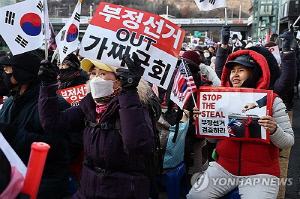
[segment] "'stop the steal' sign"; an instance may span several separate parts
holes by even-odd
[[[98,7],[82,40],[80,54],[85,57],[105,63],[112,66],[120,67],[123,54],[131,54],[135,51],[142,61],[142,66],[144,70],[143,78],[148,81],[161,87],[166,89],[169,83],[174,70],[184,37],[185,31],[169,21],[163,18],[153,14],[117,5],[101,2]]]
[[[198,100],[197,107],[199,107],[200,114],[196,120],[197,130],[197,136],[218,139],[243,140],[270,143],[270,136],[263,127],[259,125],[258,121],[261,116],[271,115],[272,111],[272,107],[273,91],[269,90],[252,89],[244,88],[218,87],[201,87],[198,91]]]

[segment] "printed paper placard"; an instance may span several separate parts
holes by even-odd
[[[142,66],[144,69],[143,78],[148,81],[161,87],[166,89],[169,84],[172,75],[175,68],[176,64],[184,37],[185,31],[169,21],[157,15],[117,5],[101,2],[98,7],[89,25],[83,38],[80,53],[82,56],[105,63],[112,66],[121,67],[121,59],[124,54],[131,54],[135,51],[142,61]]]
[[[261,116],[271,115],[272,111],[272,101],[273,91],[256,89],[238,88],[203,87],[198,90],[198,96],[197,105],[201,113],[196,121],[197,127],[197,137],[203,137],[219,139],[248,140],[270,143],[269,133],[264,128],[258,124],[258,121]]]
[[[59,90],[59,94],[65,99],[66,99],[67,102],[71,104],[71,106],[78,106],[80,101],[85,97],[87,93],[86,90],[86,86],[85,84],[77,86],[73,87],[72,87],[65,89]]]

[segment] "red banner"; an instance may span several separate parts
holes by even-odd
[[[134,40],[138,39],[142,35],[144,35],[143,39],[150,44],[151,41],[152,45],[164,51],[173,56],[178,57],[185,34],[185,31],[178,26],[167,20],[157,15],[146,12],[133,9],[117,5],[101,2],[98,7],[90,23],[92,25],[98,26],[102,28],[108,29],[116,32],[124,27],[132,33],[135,33],[134,38],[130,38],[130,40]],[[132,41],[132,43],[136,43],[137,46],[138,41]],[[126,35],[125,35],[123,39],[126,40]],[[125,34],[123,31],[122,34]]]
[[[73,87],[72,87],[65,89],[59,90],[59,94],[66,99],[67,102],[71,104],[71,106],[75,106],[79,105],[79,103],[86,95],[87,94],[86,90],[86,86],[85,84],[77,86]]]

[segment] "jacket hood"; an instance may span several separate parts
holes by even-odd
[[[262,76],[259,79],[256,84],[256,89],[268,89],[270,84],[270,72],[268,64],[265,58],[260,54],[254,51],[250,50],[241,50],[234,53],[230,54],[225,64],[229,61],[231,61],[235,59],[237,57],[243,55],[249,55],[257,62],[258,66],[259,67],[260,67],[262,72]],[[221,79],[221,86],[226,87],[230,87],[230,85],[228,77],[230,73],[231,69],[224,66]]]
[[[262,55],[267,61],[269,67],[270,73],[270,84],[269,89],[274,89],[274,85],[276,81],[280,76],[280,69],[278,65],[277,61],[273,54],[265,47],[259,46],[251,46],[253,47],[249,47],[248,50],[251,50],[256,52]]]

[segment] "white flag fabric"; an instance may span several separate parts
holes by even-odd
[[[300,39],[300,31],[298,30],[296,38],[299,39]]]
[[[0,131],[0,144],[1,142],[0,148],[3,152],[7,158],[11,165],[11,166],[15,166],[18,170],[23,176],[25,178],[27,172],[27,168],[22,161],[9,144],[4,137]]]
[[[271,47],[268,48],[271,53],[273,54],[276,59],[278,64],[281,64],[281,57],[278,45]]]
[[[222,7],[226,7],[226,0],[194,0],[200,11],[207,11]]]
[[[78,44],[79,28],[80,20],[81,6],[81,2],[78,1],[77,5],[76,6],[70,19],[60,31],[57,35],[55,39],[57,44],[57,48],[59,52],[60,60],[61,63],[67,55],[74,51],[78,48]]]
[[[44,24],[45,30],[44,29],[45,38],[48,42],[50,39],[51,35],[50,24],[49,20],[48,9],[47,0],[44,0],[43,3],[44,8],[43,11],[44,18],[43,16],[42,20]]]
[[[0,33],[3,38],[9,47],[13,55],[21,54],[22,53],[36,49],[42,46],[44,38],[42,27],[42,22],[43,0],[27,0],[22,2],[0,8]]]

